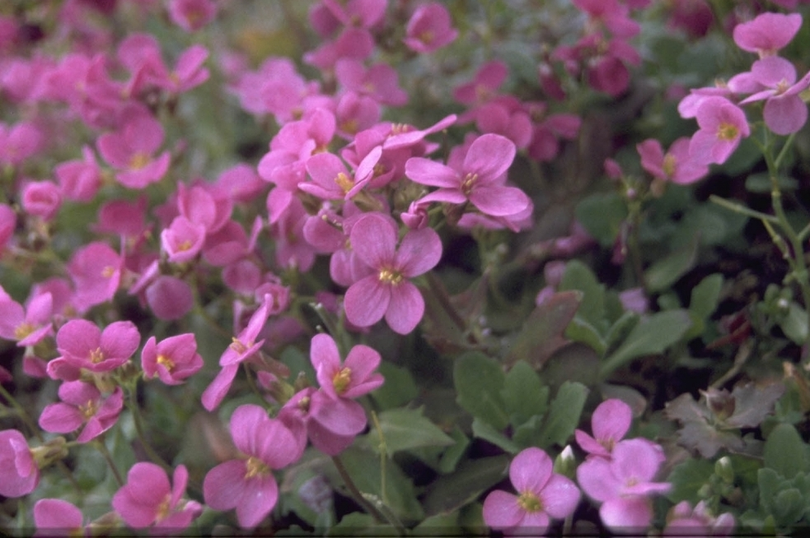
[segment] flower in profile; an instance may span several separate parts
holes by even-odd
[[[733,29],[733,38],[738,47],[746,51],[758,53],[761,58],[775,55],[777,51],[786,46],[795,36],[802,24],[802,17],[799,13],[786,14],[766,12],[747,22],[739,24]]]
[[[59,388],[58,394],[62,402],[50,404],[43,409],[39,419],[39,425],[43,430],[53,433],[69,433],[85,425],[77,439],[81,443],[87,442],[97,437],[114,426],[117,421],[123,406],[123,392],[119,386],[110,394],[105,397],[94,385],[80,381],[65,381]]]
[[[9,497],[20,497],[31,493],[39,483],[39,469],[35,461],[26,439],[20,431],[11,429],[0,431],[0,496]]]
[[[159,377],[164,384],[175,385],[183,383],[185,379],[189,377],[201,369],[203,365],[203,359],[197,351],[196,339],[194,333],[186,333],[166,338],[158,343],[154,336],[150,337],[145,344],[141,355],[144,374],[148,378]]]
[[[610,459],[599,457],[589,458],[576,469],[577,481],[584,492],[595,501],[602,503],[599,510],[601,520],[611,530],[635,530],[647,528],[653,516],[650,495],[666,493],[670,490],[672,484],[652,482],[663,460],[660,446],[641,438],[620,441],[613,448]]]
[[[681,137],[672,143],[669,149],[665,154],[659,141],[652,139],[645,140],[636,146],[641,159],[641,166],[654,177],[661,180],[670,181],[677,184],[690,184],[704,177],[708,172],[708,166],[704,164],[698,164],[694,162],[689,153],[690,140],[686,137]]]
[[[345,293],[344,306],[348,320],[359,328],[371,326],[384,317],[391,329],[400,334],[408,334],[416,327],[424,313],[424,300],[419,290],[409,279],[420,275],[431,269],[439,262],[442,252],[442,245],[438,234],[430,228],[407,232],[397,250],[397,229],[384,215],[376,213],[369,213],[358,220],[352,228],[350,236],[351,245],[357,257],[373,270],[371,274],[352,284]]]
[[[750,128],[744,113],[740,108],[724,97],[706,97],[697,108],[696,117],[700,129],[692,136],[689,146],[689,153],[697,164],[723,164],[737,148],[742,138],[750,136]]]
[[[237,407],[230,420],[230,431],[236,448],[242,453],[242,457],[219,464],[208,472],[203,482],[203,491],[206,504],[215,510],[229,510],[235,508],[238,521],[243,528],[254,528],[266,517],[276,504],[279,491],[272,470],[283,468],[299,459],[303,448],[281,420],[269,418],[263,407],[247,404]]]
[[[580,500],[581,494],[574,482],[564,476],[553,472],[553,462],[545,452],[538,448],[531,447],[522,451],[512,460],[509,470],[510,480],[518,495],[499,490],[493,491],[486,497],[483,507],[483,517],[486,525],[496,530],[501,530],[507,535],[518,535],[522,534],[539,535],[545,534],[551,519],[563,519],[572,514]]]
[[[419,53],[430,53],[449,44],[455,40],[458,35],[458,31],[452,27],[452,21],[449,13],[444,5],[436,2],[420,5],[409,20],[406,29],[406,36],[402,41],[412,50]]]
[[[202,506],[196,501],[182,499],[185,492],[189,473],[183,464],[176,467],[173,473],[173,485],[170,484],[166,472],[158,465],[148,462],[138,462],[129,470],[127,477],[127,483],[116,492],[112,499],[112,506],[128,526],[134,529],[141,529],[150,527],[153,533],[179,532],[186,528],[202,511]]]

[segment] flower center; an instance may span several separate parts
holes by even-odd
[[[398,285],[403,279],[403,275],[399,272],[392,269],[382,269],[379,273],[379,279],[383,284]]]
[[[302,412],[307,413],[309,410],[310,402],[310,398],[308,397],[303,397],[297,404],[297,406]]]
[[[248,458],[246,465],[247,470],[244,478],[247,479],[253,478],[257,476],[266,476],[270,471],[270,467],[261,460],[254,456]]]
[[[98,410],[98,403],[93,400],[89,400],[83,405],[79,405],[78,408],[82,415],[86,420],[94,416]]]
[[[670,154],[666,154],[663,161],[662,168],[664,172],[667,177],[671,177],[674,175],[677,161],[675,157]]]
[[[461,184],[460,189],[465,195],[469,195],[474,185],[478,178],[478,173],[467,173],[464,178]]]
[[[247,345],[235,337],[232,337],[232,342],[229,347],[236,352],[241,354],[247,351],[250,346],[252,346],[252,343],[248,343]]]
[[[145,167],[149,163],[150,159],[149,155],[143,152],[136,152],[131,158],[129,162],[129,168],[133,170],[139,170]]]
[[[521,508],[527,512],[532,513],[540,511],[543,508],[542,503],[538,497],[534,493],[530,491],[524,491],[518,498],[518,504]]]
[[[164,366],[167,371],[171,372],[175,367],[175,363],[168,357],[160,353],[157,358],[157,363]]]
[[[35,327],[31,324],[27,322],[23,322],[14,329],[14,335],[17,340],[22,340],[28,336],[34,331]]]
[[[116,270],[115,267],[111,266],[106,266],[102,269],[101,274],[101,276],[107,278],[108,278],[112,277]]]
[[[333,378],[333,385],[336,393],[340,395],[345,392],[348,386],[351,382],[351,368],[345,367],[338,371]]]
[[[101,350],[100,348],[96,348],[96,349],[91,351],[89,357],[91,362],[95,364],[97,364],[105,359],[104,354]]]
[[[419,34],[419,40],[423,42],[424,44],[428,45],[432,43],[434,41],[435,37],[434,33],[430,30],[425,30]]]
[[[731,141],[738,138],[739,132],[738,128],[734,125],[729,123],[724,122],[719,125],[717,131],[717,135],[718,139],[725,141]]]
[[[169,516],[171,507],[170,505],[171,499],[171,495],[166,495],[162,501],[157,508],[156,518],[156,522],[160,522]]]
[[[354,183],[345,173],[341,172],[334,178],[334,182],[343,190],[344,194],[349,192],[354,186]]]
[[[782,94],[789,89],[790,85],[786,79],[782,79],[779,83],[778,82],[775,89],[777,95],[781,95]]]
[[[190,240],[186,240],[182,242],[177,246],[177,251],[182,252],[190,250],[192,246],[192,242]]]

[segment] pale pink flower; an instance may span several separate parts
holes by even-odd
[[[168,255],[168,261],[175,263],[180,263],[192,261],[198,255],[202,248],[205,241],[206,233],[206,228],[201,224],[194,224],[182,215],[175,218],[169,228],[164,229],[160,234],[162,250]]]
[[[589,458],[577,468],[577,481],[584,492],[595,501],[602,503],[599,510],[601,520],[609,529],[629,531],[645,530],[649,525],[653,515],[650,496],[667,492],[672,488],[670,483],[652,482],[663,460],[661,447],[645,439],[631,439],[618,442],[613,448],[611,459],[600,457]]]
[[[463,84],[455,88],[453,92],[454,99],[460,103],[470,105],[475,105],[485,103],[495,96],[498,88],[504,83],[508,75],[508,68],[502,61],[490,61],[481,66],[474,77],[473,81]]]
[[[696,116],[700,129],[692,136],[688,151],[696,164],[724,163],[738,146],[742,138],[750,136],[750,128],[744,113],[739,107],[722,97],[707,97],[698,107]]]
[[[590,455],[610,458],[613,448],[627,433],[632,423],[632,411],[629,405],[618,399],[609,399],[604,401],[594,410],[591,420],[591,427],[594,437],[579,429],[575,429],[575,438],[580,447]]]
[[[799,13],[786,14],[766,12],[759,15],[753,20],[739,24],[733,29],[733,37],[736,44],[743,50],[758,53],[761,58],[775,55],[777,51],[786,46],[795,36],[802,24],[802,17]]]
[[[28,445],[27,440],[20,431],[11,429],[0,431],[0,495],[13,498],[21,497],[30,493],[37,487],[40,474],[32,452]]]
[[[788,135],[799,131],[806,123],[808,115],[807,106],[800,94],[810,86],[810,72],[796,82],[796,72],[792,63],[778,56],[770,56],[756,61],[752,66],[750,74],[751,80],[758,86],[757,91],[738,104],[743,105],[758,101],[765,100],[763,115],[766,124],[770,130],[779,135]]]
[[[716,517],[710,514],[704,501],[698,502],[693,509],[688,501],[681,501],[672,508],[667,515],[667,524],[663,531],[663,536],[681,537],[686,536],[700,536],[709,537],[730,536],[734,530],[735,520],[732,514],[726,513]]]
[[[18,346],[32,346],[41,341],[53,332],[52,316],[53,310],[53,299],[51,293],[44,292],[30,297],[25,307],[10,298],[0,298],[0,338],[17,341]]]
[[[60,385],[58,393],[61,402],[50,404],[43,409],[39,419],[39,425],[43,430],[53,433],[70,433],[84,426],[76,440],[80,443],[89,442],[113,427],[117,421],[123,406],[123,393],[120,387],[116,387],[112,393],[104,396],[94,385],[81,381],[65,381]]]
[[[215,3],[210,0],[170,0],[168,8],[171,21],[178,26],[187,32],[193,32],[200,29],[212,21],[216,15],[217,8]]]
[[[25,184],[22,190],[22,206],[25,212],[33,216],[39,217],[47,222],[53,219],[60,209],[62,202],[62,196],[60,188],[53,181],[33,181]]]
[[[429,228],[407,232],[397,250],[397,229],[381,214],[370,213],[359,219],[351,229],[351,245],[359,259],[375,271],[351,285],[345,295],[344,306],[348,320],[359,327],[371,326],[384,317],[392,330],[401,334],[409,334],[416,326],[424,314],[424,300],[418,288],[408,280],[429,271],[439,262],[442,252],[441,240],[436,232]]]
[[[158,376],[162,382],[168,385],[175,385],[183,383],[186,379],[201,369],[203,365],[203,359],[197,351],[196,337],[192,332],[169,337],[157,342],[154,336],[150,337],[145,344],[141,354],[141,362],[145,377],[149,379]]]
[[[310,357],[321,389],[333,398],[357,398],[370,392],[382,385],[384,380],[381,374],[375,372],[381,360],[379,353],[370,347],[363,345],[355,345],[348,353],[346,360],[342,362],[336,343],[331,336],[324,334],[318,334],[311,339]]]
[[[408,94],[399,85],[397,71],[389,65],[383,63],[375,64],[367,69],[358,59],[344,58],[337,61],[335,68],[335,74],[338,81],[344,88],[362,95],[368,95],[380,103],[391,106],[401,106],[408,102]]]
[[[127,483],[114,494],[111,504],[127,525],[135,530],[150,527],[153,534],[161,534],[178,532],[188,527],[193,519],[199,516],[203,510],[199,502],[183,499],[188,479],[188,472],[184,465],[177,466],[174,471],[171,485],[165,471],[158,465],[148,462],[138,462],[127,473]]]
[[[707,165],[694,162],[689,152],[690,139],[682,136],[673,143],[665,154],[659,141],[652,139],[648,139],[635,146],[641,157],[641,166],[654,177],[663,180],[671,181],[678,184],[690,184],[697,181],[707,175],[709,170]]]
[[[48,373],[52,378],[72,381],[78,379],[80,368],[95,373],[109,372],[125,364],[138,348],[140,343],[140,335],[135,325],[129,321],[118,321],[110,324],[102,330],[92,322],[82,319],[73,319],[61,326],[56,336],[57,351],[62,355],[48,363]]]
[[[76,290],[73,302],[76,307],[83,311],[95,305],[100,304],[112,299],[120,284],[123,267],[123,260],[121,256],[106,244],[98,241],[87,244],[74,253],[68,264],[68,271]]]
[[[553,472],[553,462],[547,454],[538,448],[530,447],[520,452],[512,461],[509,468],[509,474],[512,485],[517,491],[518,495],[499,490],[491,492],[483,502],[483,517],[485,524],[493,529],[503,531],[505,535],[544,535],[552,519],[563,519],[572,514],[579,502],[581,494],[574,482],[562,475]]]
[[[406,36],[402,41],[412,50],[419,53],[430,53],[449,44],[455,40],[458,35],[458,31],[452,27],[452,21],[449,13],[444,5],[435,2],[420,5],[413,14],[408,22],[406,29]]]
[[[306,168],[313,182],[303,182],[298,185],[299,189],[321,199],[332,200],[350,199],[360,191],[373,176],[375,167],[382,153],[382,147],[378,146],[365,157],[353,174],[349,173],[343,163],[336,155],[326,152],[315,154],[306,161]]]
[[[122,120],[122,125],[118,131],[105,133],[97,141],[98,150],[104,159],[116,169],[116,178],[123,186],[133,189],[142,189],[148,185],[162,179],[168,170],[170,162],[169,152],[165,151],[157,157],[153,155],[163,143],[164,131],[159,121],[146,112],[128,113]]]
[[[83,159],[63,162],[55,167],[54,172],[61,188],[62,193],[66,199],[83,202],[89,202],[94,198],[101,185],[101,170],[90,147],[84,146],[82,150]]]
[[[239,459],[230,460],[216,466],[205,475],[203,490],[206,504],[216,510],[229,510],[235,508],[240,527],[255,528],[270,512],[276,504],[278,497],[278,486],[272,473],[272,469],[280,469],[298,460],[302,452],[302,448],[293,434],[281,420],[269,418],[264,408],[251,404],[239,406],[231,416],[230,429],[234,444],[242,455]]]

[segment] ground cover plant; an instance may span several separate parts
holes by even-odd
[[[495,0],[488,2],[399,0],[235,1],[213,0],[8,0],[0,6],[0,530],[9,535],[491,535],[776,535],[802,531],[810,522],[810,315],[810,149],[806,101],[810,99],[810,7],[803,0]]]

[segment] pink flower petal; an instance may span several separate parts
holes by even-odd
[[[424,312],[424,300],[418,288],[406,279],[398,284],[390,287],[390,301],[387,309],[385,313],[385,319],[391,329],[400,334],[408,334],[413,331],[416,326],[422,319]]]
[[[369,327],[382,319],[388,309],[391,298],[391,288],[381,283],[378,274],[373,274],[356,282],[349,287],[344,296],[344,307],[348,320],[353,324],[359,327]]]

